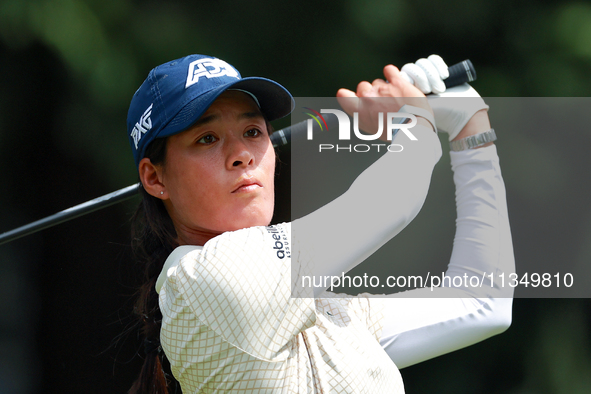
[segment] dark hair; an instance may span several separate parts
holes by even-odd
[[[167,378],[163,368],[163,363],[168,363],[160,345],[160,332],[162,317],[158,304],[158,295],[155,289],[155,283],[169,254],[178,246],[174,226],[161,200],[148,194],[143,187],[139,187],[142,199],[132,219],[132,248],[136,262],[142,266],[144,273],[143,285],[138,289],[138,298],[135,305],[134,314],[138,316],[144,341],[145,360],[141,372],[129,391],[129,394],[168,394]],[[164,164],[166,155],[166,139],[157,139],[150,144],[145,154],[154,164]]]

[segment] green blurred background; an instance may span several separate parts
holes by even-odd
[[[0,215],[0,233],[135,182],[136,176],[127,140],[125,121],[130,98],[154,65],[195,52],[217,56],[236,66],[244,76],[259,75],[279,81],[296,96],[333,96],[339,87],[355,88],[357,82],[381,77],[381,68],[390,62],[399,66],[436,52],[451,64],[470,57],[477,69],[479,79],[473,84],[484,97],[587,97],[591,91],[591,2],[529,0],[523,1],[330,0],[309,2],[244,1],[0,0]],[[136,201],[129,201],[0,247],[0,393],[125,393],[142,365],[136,331],[125,332],[133,323],[130,317],[138,275],[129,255],[129,221]],[[506,333],[466,349],[402,370],[407,393],[591,393],[591,302],[587,299],[515,299],[513,325]],[[547,266],[573,261],[586,266],[591,259],[591,221],[588,147],[591,142],[589,127],[559,128],[537,132],[516,129],[497,130],[499,152],[507,186],[516,260]],[[430,197],[416,224],[410,227],[399,256],[418,259],[449,252],[454,214],[438,208],[438,200]],[[435,193],[445,191],[453,203],[453,189],[445,156],[436,172],[445,182],[434,182]],[[429,229],[433,243],[426,249],[416,236]],[[279,176],[286,182],[287,164]],[[287,126],[288,119],[274,125]]]

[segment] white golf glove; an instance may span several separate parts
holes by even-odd
[[[438,131],[448,133],[450,142],[455,138],[470,119],[480,110],[489,108],[476,90],[467,83],[447,89],[443,81],[449,74],[447,66],[441,57],[437,55],[431,55],[426,59],[422,58],[413,63],[406,64],[400,69],[405,77],[427,96],[430,105],[433,110]]]

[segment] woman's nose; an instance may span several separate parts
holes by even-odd
[[[229,170],[236,167],[246,167],[254,163],[254,154],[244,142],[238,139],[232,139],[229,143],[229,151],[227,159],[227,164]]]

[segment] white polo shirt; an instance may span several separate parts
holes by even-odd
[[[402,379],[397,368],[379,343],[383,318],[382,304],[371,304],[366,297],[338,298],[326,292],[326,298],[293,298],[291,292],[291,255],[278,255],[274,235],[281,233],[289,237],[292,228],[289,223],[270,227],[257,227],[223,234],[209,241],[204,247],[186,246],[177,248],[167,260],[156,287],[160,295],[160,306],[163,316],[161,335],[162,345],[184,393],[211,392],[272,393],[403,393]]]

